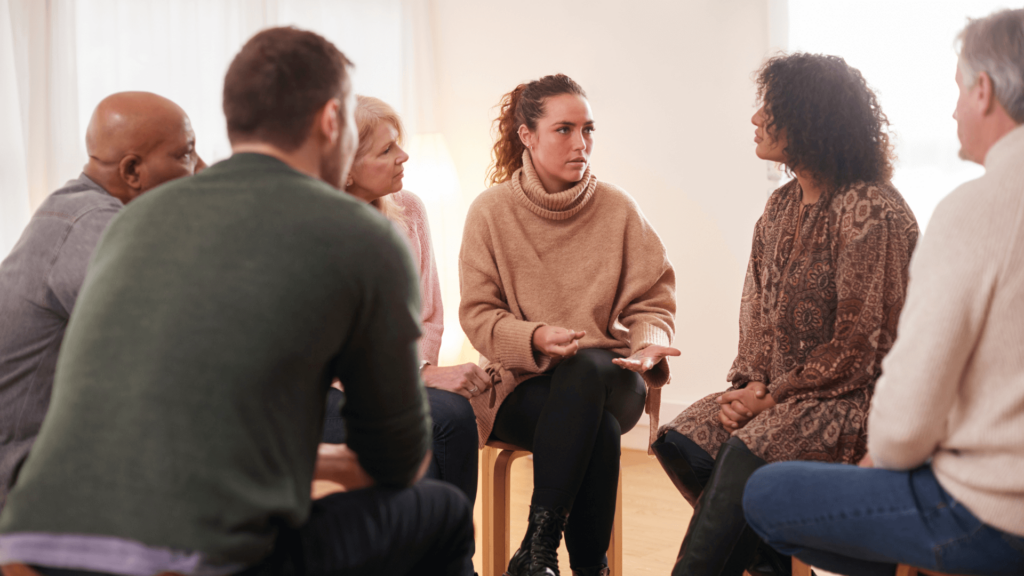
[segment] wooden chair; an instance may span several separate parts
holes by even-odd
[[[482,474],[483,556],[483,576],[500,576],[504,573],[513,552],[511,543],[510,520],[511,467],[514,460],[530,454],[530,452],[515,446],[491,440],[481,453]],[[620,467],[613,527],[608,553],[608,563],[612,576],[622,576],[622,475]]]

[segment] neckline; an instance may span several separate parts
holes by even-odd
[[[518,202],[538,215],[551,220],[564,220],[572,217],[589,204],[596,190],[597,178],[593,175],[589,166],[580,181],[570,188],[560,192],[551,193],[546,190],[540,180],[533,165],[530,154],[527,149],[523,154],[523,166],[513,174],[509,181]]]

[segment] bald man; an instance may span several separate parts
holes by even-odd
[[[49,403],[58,352],[91,255],[103,231],[122,207],[139,195],[167,181],[192,174],[205,166],[195,151],[195,137],[188,117],[178,105],[156,94],[141,92],[121,92],[105,98],[96,108],[89,124],[86,140],[89,159],[81,175],[50,195],[37,210],[10,254],[0,264],[0,380],[0,510],[40,427]]]

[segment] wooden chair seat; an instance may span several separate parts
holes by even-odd
[[[514,460],[530,454],[528,450],[498,441],[490,441],[484,448],[481,455],[482,475],[483,554],[484,552],[483,576],[501,576],[506,569],[512,554],[510,527],[511,467]],[[613,576],[622,576],[622,473],[620,467],[612,535],[607,554],[609,567]]]

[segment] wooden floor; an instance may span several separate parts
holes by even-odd
[[[665,576],[670,573],[693,510],[677,491],[654,458],[635,450],[623,450],[621,462],[623,471],[623,573],[631,576],[650,574]],[[513,549],[517,548],[526,530],[529,500],[532,490],[532,460],[528,457],[518,459],[513,463],[512,478],[511,524]],[[481,544],[481,509],[479,495],[474,510],[477,544],[474,565],[481,572],[483,558]],[[559,552],[560,572],[567,576],[571,573],[564,543]]]
[[[693,510],[677,491],[654,458],[641,451],[623,449],[621,461],[623,472],[623,574],[631,576],[648,574],[663,576],[670,574]],[[511,527],[513,550],[518,547],[526,530],[528,506],[532,489],[532,461],[528,456],[514,461],[512,472]],[[473,560],[476,570],[482,574],[483,557],[482,548],[482,510],[480,502],[480,488],[474,510],[474,522],[476,530],[476,553]],[[335,483],[314,481],[314,499],[341,489]],[[564,542],[559,551],[560,573],[566,576],[571,574]],[[816,568],[815,573],[819,576],[838,576]]]

